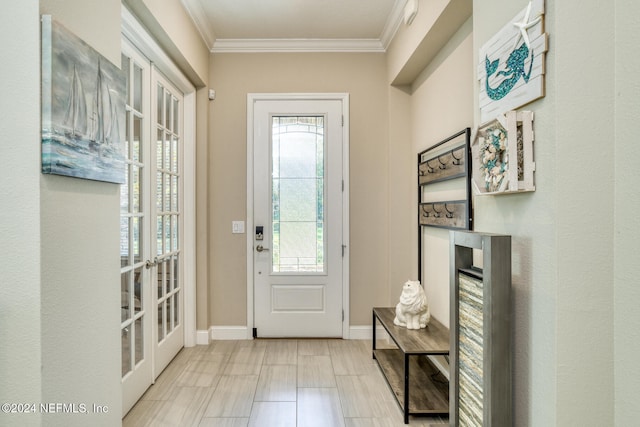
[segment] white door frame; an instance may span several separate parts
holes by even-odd
[[[182,219],[183,225],[182,243],[184,299],[183,317],[184,323],[184,347],[190,347],[196,345],[196,309],[195,222],[195,161],[196,91],[192,84],[140,24],[131,12],[124,5],[121,9],[122,27],[122,35],[141,51],[184,95],[184,125],[183,186],[182,193],[184,208]]]
[[[342,277],[343,291],[343,303],[344,317],[342,335],[343,340],[349,338],[350,313],[349,296],[350,283],[349,278],[349,253],[350,249],[349,240],[349,93],[248,93],[247,98],[247,225],[246,229],[247,289],[247,339],[253,339],[254,317],[254,273],[253,269],[254,243],[253,231],[255,226],[253,214],[254,206],[253,172],[254,168],[253,154],[254,142],[254,105],[256,101],[273,100],[338,100],[342,102],[344,124],[342,128],[343,135],[343,158],[342,171],[344,183],[342,220],[343,224],[343,244],[345,248]]]

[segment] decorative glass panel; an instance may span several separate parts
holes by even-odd
[[[161,342],[164,338],[164,330],[163,326],[165,322],[165,313],[166,309],[165,307],[164,300],[161,302],[159,302],[158,307],[158,342]]]
[[[142,157],[141,153],[142,149],[142,146],[140,142],[142,138],[142,118],[134,116],[133,119],[133,149],[132,160],[135,162],[142,162]]]
[[[129,179],[131,166],[130,165],[125,175],[125,182],[120,188],[120,210],[121,214],[125,214],[129,212]]]
[[[180,320],[179,311],[179,294],[176,293],[174,297],[174,325],[177,327],[180,323],[179,318]]]
[[[172,138],[171,157],[171,166],[170,168],[171,172],[176,173],[178,172],[178,159],[179,155],[178,150],[178,140],[175,136]]]
[[[131,159],[130,145],[131,146],[130,142],[132,138],[130,126],[131,116],[130,112],[126,112],[125,117],[125,138],[123,148],[123,153],[126,161]],[[128,85],[128,79],[127,82]]]
[[[120,219],[120,249],[121,267],[129,266],[129,257],[130,253],[129,246],[129,218],[126,216],[122,216]]]
[[[135,322],[135,364],[139,363],[144,357],[143,346],[143,339],[144,339],[142,323],[142,318],[138,318]]]
[[[131,352],[132,346],[132,341],[133,335],[130,331],[130,326],[122,329],[121,332],[122,364],[122,368],[121,372],[123,377],[132,370]]]
[[[309,117],[273,117],[272,122],[272,254],[272,272],[315,272],[322,273],[326,271],[324,251],[324,212],[325,208],[324,193],[324,154],[325,148],[323,115]]]
[[[131,191],[132,189],[133,207],[133,212],[140,212],[141,196],[141,186],[142,186],[140,173],[141,169],[136,165],[132,165],[132,186]]]
[[[143,268],[138,268],[134,270],[134,310],[137,315],[142,309],[144,301],[144,295],[142,291],[142,278]]]
[[[134,77],[133,88],[133,108],[137,111],[142,111],[142,100],[143,96],[142,93],[143,89],[142,84],[142,69],[138,66],[134,64],[134,74],[133,79]]]
[[[139,217],[133,217],[132,220],[133,224],[132,229],[132,242],[134,259],[134,263],[142,262],[142,243],[141,238],[142,232],[141,227],[142,229],[141,218]]]
[[[130,277],[130,272],[126,272],[121,275],[121,322],[123,322],[131,317],[132,314],[130,309],[131,307]]]
[[[179,124],[179,104],[177,99],[173,97],[173,126],[172,128],[173,132],[177,134],[180,133]]]
[[[157,122],[160,126],[164,124],[164,114],[163,110],[164,100],[164,91],[161,85],[157,85]]]

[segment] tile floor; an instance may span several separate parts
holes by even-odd
[[[123,420],[123,426],[271,427],[340,427],[383,427],[404,426],[402,412],[371,354],[371,344],[368,340],[282,340],[216,341],[207,346],[199,346],[183,349]],[[446,425],[447,418],[435,417],[410,417],[410,426]]]

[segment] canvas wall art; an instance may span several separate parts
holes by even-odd
[[[125,180],[125,162],[123,152],[125,136],[125,108],[126,82],[121,70],[87,44],[49,16],[42,16],[42,172],[46,173],[123,184]]]

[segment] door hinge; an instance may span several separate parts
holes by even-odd
[[[344,126],[344,115],[342,115],[341,118],[341,124],[343,128]]]
[[[344,310],[342,310],[342,319],[343,323],[345,319],[344,313]]]
[[[343,193],[344,191],[345,186],[344,182],[344,179],[343,179],[341,185],[341,189]]]
[[[345,253],[346,245],[343,244],[342,247],[342,257],[344,257]]]

